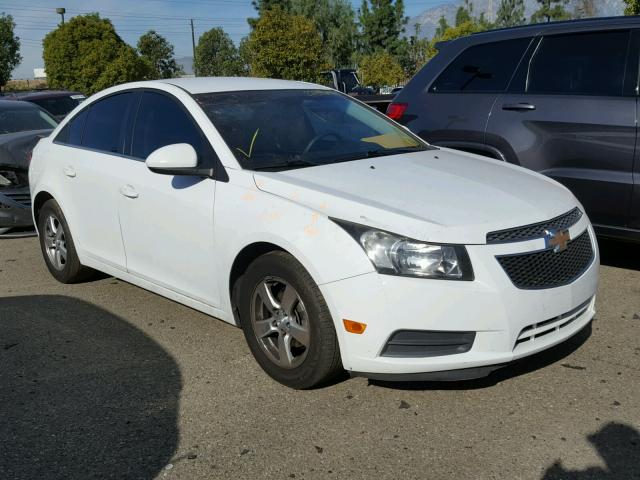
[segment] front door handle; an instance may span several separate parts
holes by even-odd
[[[534,110],[536,109],[535,105],[533,105],[529,103],[507,103],[509,104],[504,104],[502,107],[503,110],[522,111],[529,111]]]
[[[64,176],[65,175],[70,178],[72,178],[76,177],[76,172],[75,170],[72,166],[68,166],[63,169]]]
[[[138,194],[134,187],[130,185],[126,185],[121,187],[120,186],[119,192],[124,196],[128,198],[132,198],[133,199],[138,198]]]

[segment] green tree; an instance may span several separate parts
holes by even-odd
[[[525,9],[524,0],[502,0],[499,6],[496,17],[496,26],[501,28],[508,27],[512,27],[525,24],[526,23],[526,19],[524,15]]]
[[[465,23],[473,20],[473,4],[468,0],[464,0],[463,5],[459,6],[456,12],[455,25],[457,27]]]
[[[247,20],[252,30],[256,25],[260,18],[263,13],[269,10],[274,8],[278,8],[285,12],[289,13],[291,9],[291,0],[252,0],[252,5],[258,13],[258,18],[248,18]]]
[[[313,22],[305,17],[297,15],[290,15],[277,7],[263,12],[259,20],[250,35],[245,47],[250,65],[251,74],[255,76],[307,81],[318,81],[322,71],[330,67],[326,62],[325,56],[322,50],[322,39]]]
[[[359,71],[364,85],[372,86],[378,89],[384,86],[390,86],[399,84],[404,78],[404,73],[402,68],[395,59],[395,58],[388,53],[383,51],[379,51],[365,56],[360,60]]]
[[[84,93],[91,94],[116,84],[148,78],[150,74],[148,63],[140,58],[136,51],[118,36],[110,20],[101,18],[97,13],[81,16],[77,16],[47,34],[44,39],[43,57],[49,86],[79,91]]]
[[[237,49],[233,42],[226,32],[222,28],[218,27],[205,32],[199,39],[196,49],[196,57],[194,63],[194,68],[197,75],[204,76],[240,76],[246,73],[243,62]]]
[[[401,35],[404,31],[408,19],[404,14],[404,0],[363,0],[359,13],[359,18],[362,34],[362,46],[364,52],[375,52],[379,50],[383,50],[393,55],[397,54],[398,50],[402,47]]]
[[[428,60],[429,44],[429,40],[425,38],[420,38],[421,28],[419,24],[414,24],[414,33],[404,44],[396,58],[397,61],[403,69],[405,79],[414,75]]]
[[[537,0],[539,8],[531,17],[531,23],[539,23],[570,19],[571,15],[565,8],[565,7],[569,0]]]
[[[444,15],[442,15],[438,21],[438,25],[435,32],[435,37],[439,37],[443,35],[446,30],[450,27]]]
[[[163,79],[177,77],[183,73],[181,68],[176,62],[174,55],[174,47],[161,35],[152,30],[150,30],[139,38],[137,46],[138,51],[142,59],[148,63],[150,72],[150,78],[159,79]]]
[[[640,13],[640,0],[624,0],[626,6],[624,11],[625,15],[639,15]]]
[[[473,20],[470,20],[458,26],[448,28],[441,37],[434,37],[429,43],[427,51],[427,58],[431,58],[436,55],[437,51],[436,44],[440,42],[445,42],[476,33],[485,30],[482,24]]]
[[[335,67],[341,67],[350,66],[354,61],[358,33],[355,18],[355,13],[350,3],[346,0],[291,0],[290,13],[307,17],[313,21],[322,39],[323,49],[326,53],[328,61]]]
[[[10,80],[12,71],[21,62],[22,58],[19,52],[20,48],[20,42],[18,37],[14,35],[15,24],[11,15],[5,15],[3,12],[0,16],[0,90]]]

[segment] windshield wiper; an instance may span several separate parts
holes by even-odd
[[[321,164],[307,160],[301,159],[291,159],[283,162],[260,165],[258,165],[251,168],[257,171],[274,169],[276,170],[292,168],[298,168],[302,167],[317,166]]]
[[[417,146],[413,147],[401,147],[386,149],[371,150],[366,152],[366,158],[370,158],[400,154],[405,153],[409,153],[421,151],[425,151],[425,148],[421,146]]]

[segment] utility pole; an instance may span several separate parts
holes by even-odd
[[[198,77],[197,73],[196,68],[196,52],[195,43],[194,24],[193,19],[190,20],[191,29],[192,43],[193,63],[194,76]]]
[[[66,13],[66,9],[62,7],[58,8],[56,8],[56,13],[60,15],[61,15],[61,24],[64,25],[64,14]]]

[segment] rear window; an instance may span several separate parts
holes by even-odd
[[[629,31],[611,31],[543,37],[530,63],[528,80],[526,86],[526,93],[608,96],[622,96],[623,90],[627,51],[629,42]]]
[[[98,101],[90,106],[82,137],[82,146],[105,152],[122,154],[124,145],[124,136],[126,125],[125,119],[127,118],[129,108],[133,94],[129,92],[127,93],[117,94]]]
[[[462,52],[444,71],[431,86],[430,91],[436,93],[504,92],[518,64],[531,40],[530,38],[521,38],[512,40],[496,42],[473,46]]]
[[[84,97],[78,98],[72,98],[72,96],[59,96],[57,97],[45,98],[30,100],[33,103],[41,107],[53,115],[59,117],[64,117],[76,107]]]

